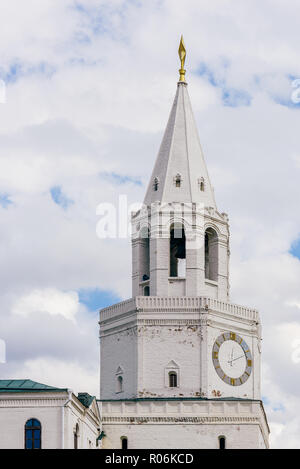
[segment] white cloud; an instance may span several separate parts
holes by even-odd
[[[79,303],[78,294],[75,292],[62,292],[52,288],[45,289],[36,289],[21,297],[15,303],[12,308],[12,313],[15,314],[27,317],[32,314],[36,313],[54,315],[60,315],[71,321],[75,321],[79,308]]]
[[[38,358],[31,360],[25,361],[20,369],[15,370],[16,375],[24,378],[28,377],[35,381],[52,386],[71,389],[75,393],[88,391],[92,395],[98,396],[99,376],[99,372],[93,361],[91,365],[82,365],[81,363],[74,361],[66,361],[62,358],[57,359],[49,358]]]
[[[280,383],[276,383],[271,376],[268,365],[264,361],[263,370],[263,375],[264,387],[267,391],[267,401],[265,404],[265,409],[267,414],[271,432],[270,437],[270,442],[271,448],[286,448],[293,449],[300,448],[299,435],[300,429],[299,414],[300,408],[298,395],[291,396],[288,392],[281,391]],[[280,375],[281,381],[285,378]]]

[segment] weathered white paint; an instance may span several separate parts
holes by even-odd
[[[256,399],[260,399],[260,327],[258,311],[203,297],[168,298],[164,297],[137,297],[132,300],[102,310],[100,324],[101,358],[101,399],[112,399],[146,397],[205,397],[212,398],[217,396]],[[230,386],[222,381],[216,373],[212,361],[212,346],[218,335],[229,331],[239,334],[249,345],[253,357],[254,367],[249,379],[242,386]],[[179,366],[180,382],[178,388],[169,388],[165,383],[165,369],[172,360]],[[120,394],[115,393],[118,367],[122,367],[124,390]]]
[[[225,436],[227,449],[262,448],[268,447],[268,430],[262,404],[258,401],[224,401],[220,400],[184,401],[166,401],[151,400],[145,401],[102,402],[103,423],[107,436],[103,441],[103,448],[121,448],[121,436],[127,436],[129,449],[152,448],[193,448],[218,449],[219,443],[218,436]]]
[[[68,392],[22,392],[14,393],[11,392],[7,393],[1,393],[0,400],[0,449],[23,449],[25,432],[24,428],[26,421],[32,418],[36,418],[40,421],[42,428],[42,449],[70,449],[74,448],[74,432],[77,422],[79,426],[79,442],[78,447],[83,449],[91,448],[96,450],[96,440],[99,435],[100,421],[100,417],[98,407],[95,401],[89,409],[85,408],[73,394]]]

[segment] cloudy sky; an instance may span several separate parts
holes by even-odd
[[[187,51],[186,69],[190,95],[219,210],[229,213],[231,229],[231,301],[259,308],[263,324],[263,370],[262,391],[272,433],[272,447],[300,447],[300,164],[300,96],[299,1],[295,0],[221,0],[77,0],[11,0],[0,4],[0,123],[0,256],[1,268],[0,297],[0,336],[7,344],[7,364],[0,364],[0,378],[28,378],[58,386],[66,386],[98,395],[98,348],[97,309],[130,296],[131,253],[129,239],[98,239],[96,232],[100,203],[118,204],[119,196],[126,193],[129,205],[142,200],[176,90],[179,64],[177,52],[180,35],[184,34]]]

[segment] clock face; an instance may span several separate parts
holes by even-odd
[[[233,386],[239,386],[246,382],[250,375],[252,370],[252,366],[253,362],[250,350],[246,342],[238,334],[231,332],[227,332],[220,335],[215,342],[212,349],[212,358],[215,369],[219,377],[226,383]]]

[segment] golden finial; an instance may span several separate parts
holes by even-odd
[[[180,75],[179,81],[181,82],[185,82],[185,74],[186,70],[184,68],[186,53],[185,44],[184,46],[183,36],[181,36],[181,38],[178,52],[181,63],[181,67],[179,71]]]

